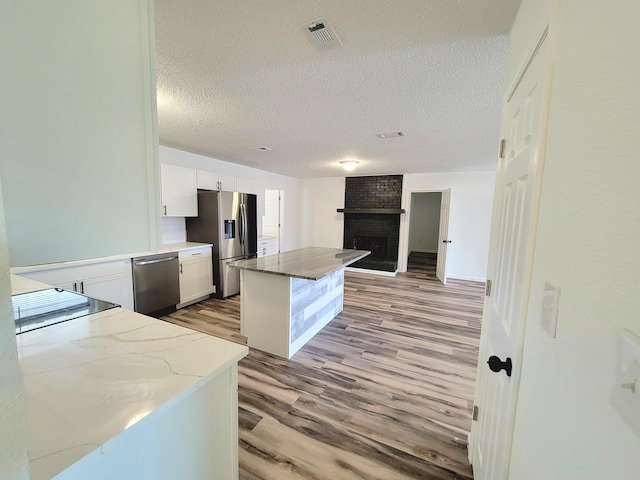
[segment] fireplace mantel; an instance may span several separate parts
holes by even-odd
[[[357,214],[405,214],[405,209],[381,208],[340,208],[336,211],[340,213]]]

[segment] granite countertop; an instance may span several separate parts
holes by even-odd
[[[298,249],[258,258],[238,261],[229,264],[229,266],[243,270],[247,270],[290,277],[312,280],[317,280],[334,271],[345,267],[370,254],[370,251],[362,250],[340,249],[317,247],[307,247]]]
[[[247,347],[120,308],[105,311],[18,335],[16,339],[26,398],[29,435],[29,456],[32,480],[45,480],[53,477],[87,455],[108,445],[110,440],[134,424],[159,415],[189,395],[209,380],[248,354]],[[23,293],[49,287],[47,285],[12,276],[13,294]]]

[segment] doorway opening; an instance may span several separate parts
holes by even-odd
[[[442,192],[411,192],[411,198],[408,243],[408,250],[407,271],[427,278],[434,278],[436,274],[436,267],[438,255],[438,243],[440,227],[440,219]]]

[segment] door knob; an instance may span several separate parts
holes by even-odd
[[[512,363],[511,358],[507,357],[505,361],[501,361],[499,357],[495,356],[491,356],[487,363],[490,369],[494,372],[499,372],[504,369],[508,377],[510,377],[512,372]]]
[[[452,243],[452,241],[450,240],[443,240],[442,243]]]

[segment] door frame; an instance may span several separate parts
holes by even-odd
[[[405,212],[401,219],[400,226],[400,230],[398,266],[397,272],[406,272],[407,268],[409,248],[410,221],[412,212],[411,209],[411,200],[414,193],[442,193],[453,188],[447,186],[446,188],[436,189],[418,189],[406,190],[405,195]]]
[[[523,299],[523,315],[520,319],[521,325],[514,361],[514,372],[513,377],[518,380],[514,387],[514,402],[510,433],[510,438],[507,443],[511,449],[519,392],[526,325],[526,315],[531,287],[531,280],[541,196],[544,160],[546,155],[553,70],[552,58],[553,54],[549,22],[547,22],[526,57],[504,97],[501,125],[501,138],[505,138],[505,134],[508,127],[508,119],[506,113],[509,99],[514,95],[530,65],[546,41],[546,54],[543,76],[544,88],[541,115],[540,133],[537,149],[537,156],[535,166],[535,175],[532,195],[531,214],[527,242],[526,263],[523,290],[527,293]],[[482,408],[477,402],[484,397],[484,386],[481,381],[481,369],[486,369],[485,360],[488,354],[488,339],[486,330],[487,298],[485,296],[485,306],[483,315],[474,401],[474,417],[475,407]],[[494,197],[488,270],[487,280],[492,279],[495,274],[493,270],[495,260],[499,254],[497,250],[499,240],[495,233],[500,225],[500,218],[499,211],[501,199]],[[473,463],[473,453],[479,440],[476,435],[478,423],[474,420],[469,439],[468,454],[469,462]],[[497,175],[501,174],[499,169]]]

